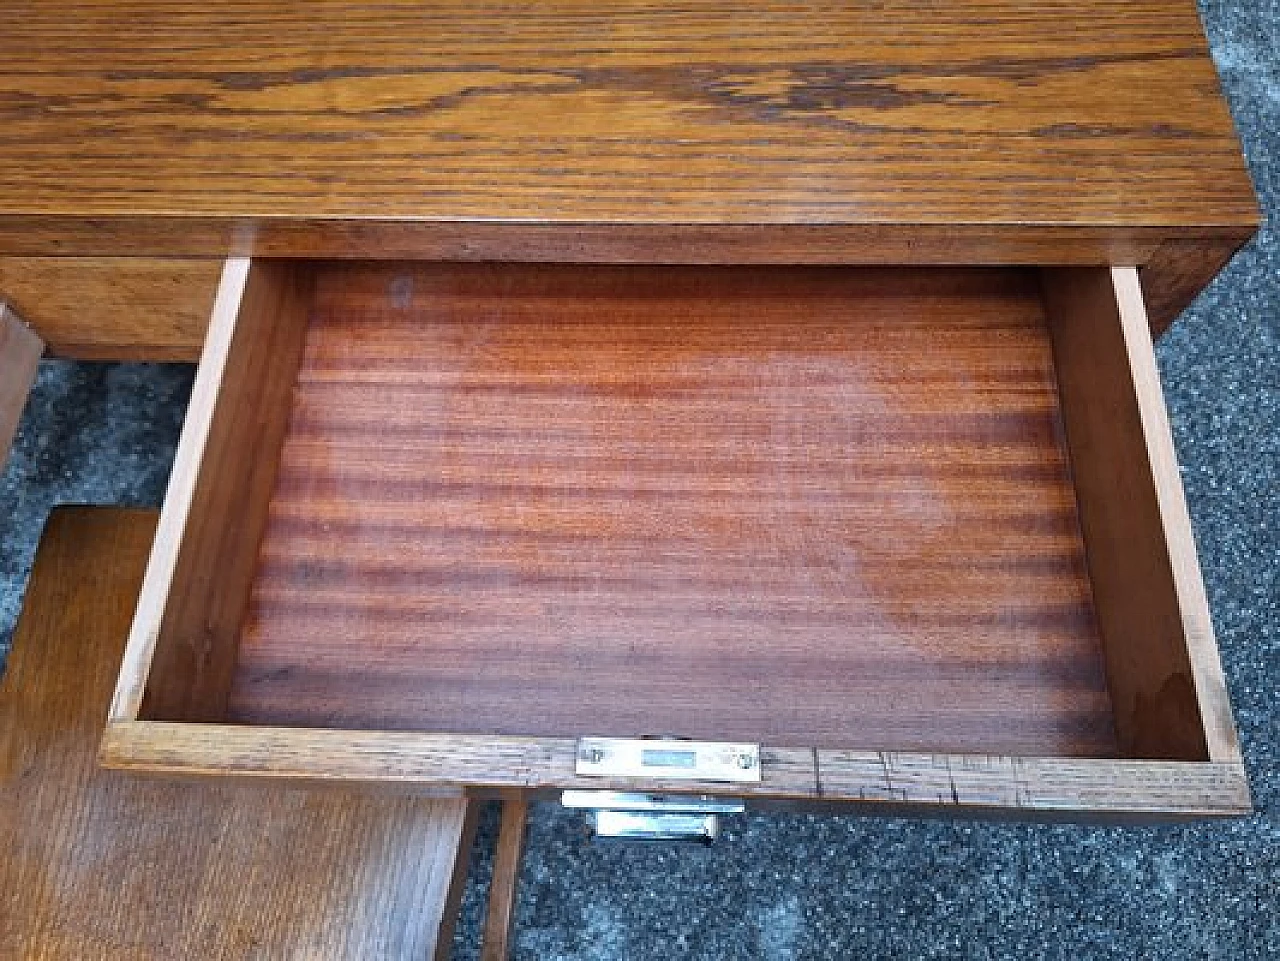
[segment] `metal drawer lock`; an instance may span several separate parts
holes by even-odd
[[[732,784],[761,782],[760,750],[757,744],[695,741],[667,737],[628,739],[619,738],[587,737],[578,740],[575,771],[578,776],[635,779],[643,781],[693,781]],[[570,790],[562,793],[563,806],[585,810],[588,830],[594,837],[654,840],[693,840],[710,844],[720,833],[719,815],[744,811],[743,801],[703,795],[670,795],[658,793]]]
[[[711,844],[720,834],[720,814],[742,813],[746,807],[741,800],[716,798],[708,796],[683,796],[601,791],[567,790],[562,793],[562,804],[567,808],[584,810],[589,835],[604,839],[656,840],[687,840]]]
[[[759,744],[696,741],[671,738],[623,738],[583,737],[577,743],[576,774],[580,776],[704,781],[734,783],[758,783],[762,780]]]

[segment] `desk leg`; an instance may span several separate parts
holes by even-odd
[[[525,841],[528,803],[521,799],[504,801],[488,903],[488,911],[483,937],[481,961],[506,961],[510,954],[513,919],[521,862]]]

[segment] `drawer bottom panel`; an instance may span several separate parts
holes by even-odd
[[[701,739],[841,747],[858,741],[897,750],[1110,756],[1117,749],[1037,274],[1028,270],[882,271],[430,264],[333,268],[319,277],[229,701],[228,718],[242,723],[555,736],[672,734]]]
[[[1134,268],[892,268],[306,262],[230,260],[224,272],[102,750],[108,766],[142,771],[408,784],[419,790],[540,791],[571,789],[721,794],[776,800],[1108,817],[1225,815],[1249,809],[1248,795],[1162,398],[1138,277]],[[744,746],[750,777],[676,767],[695,752],[665,748],[638,769],[598,764],[591,743],[643,744],[650,736]]]

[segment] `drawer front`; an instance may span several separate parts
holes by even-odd
[[[222,266],[221,260],[108,257],[0,257],[0,299],[9,301],[46,342],[52,354],[86,360],[194,361],[199,356]]]
[[[227,263],[103,749],[107,765],[132,769],[495,789],[636,791],[1064,817],[1182,817],[1239,813],[1250,807],[1160,392],[1137,274],[1131,269],[692,268],[417,264],[340,265],[234,260]],[[582,739],[657,736],[759,746],[758,776],[744,782],[583,770]]]

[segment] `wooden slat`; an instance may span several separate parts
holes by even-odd
[[[1204,763],[1140,761],[1115,761],[823,751],[817,757],[822,796],[893,805],[908,805],[918,813],[948,814],[998,812],[1004,816],[1047,816],[1056,813],[1078,820],[1179,819],[1243,815],[1252,810],[1244,767],[1238,762]]]
[[[141,712],[170,719],[215,720],[222,717],[236,657],[236,642],[245,612],[283,435],[288,421],[292,385],[302,348],[310,302],[310,273],[306,265],[255,261],[250,264],[234,312],[231,303],[219,301],[210,324],[235,324],[223,364],[216,355],[207,364],[218,378],[216,402],[211,413],[188,407],[188,418],[196,417],[195,431],[208,416],[208,431],[199,462],[199,475],[194,484],[152,664],[152,676]],[[222,333],[209,332],[209,343],[221,342]],[[228,277],[238,276],[239,270],[229,265]]]
[[[369,798],[346,794],[122,777],[99,769],[95,750],[156,521],[153,512],[77,508],[54,511],[41,543],[0,697],[0,956],[31,961],[148,961],[159,958],[242,959],[423,959],[435,948],[457,862],[467,860],[462,841],[467,802]]]
[[[1070,479],[1060,438],[1050,348],[1033,271],[646,268],[407,265],[329,269],[322,274],[225,719],[242,723],[550,736],[659,734],[817,746],[1103,756],[1116,752]]]
[[[222,266],[221,258],[201,260],[115,257],[0,257],[0,299],[7,299],[17,307],[46,342],[50,354],[84,360],[196,361],[199,357]]]
[[[167,0],[121,6],[107,0],[17,0],[0,30],[0,173],[0,247],[8,252],[62,244],[59,253],[108,253],[74,248],[81,224],[108,234],[119,220],[134,245],[170,256],[187,220],[217,226],[223,238],[204,255],[251,247],[262,232],[290,238],[296,252],[340,240],[356,218],[372,226],[456,222],[676,225],[978,225],[1010,238],[1033,224],[1093,227],[1122,240],[1144,227],[1238,231],[1256,223],[1256,207],[1192,0],[1049,0],[1034,4],[972,0],[827,3],[799,10],[778,0],[745,5],[699,0],[674,5],[637,0],[605,7],[569,0],[514,7],[452,0],[241,2],[212,6]],[[684,255],[668,238],[667,257]]]
[[[144,709],[172,718],[220,719],[236,654],[235,645],[247,597],[285,425],[310,302],[309,273],[305,266],[231,259],[226,264],[170,480],[160,526],[126,654],[112,716],[136,717]]]
[[[357,731],[121,720],[107,723],[100,758],[113,769],[181,776],[235,776],[247,778],[393,786],[479,787],[500,789],[557,790],[571,787],[610,790],[637,789],[634,780],[578,777],[575,773],[576,743],[574,739]],[[804,799],[815,797],[814,751],[807,748],[763,748],[766,769],[763,782],[734,784],[733,793],[751,797]],[[715,793],[724,790],[724,783],[645,779],[643,790],[678,793]]]
[[[1045,271],[1044,280],[1065,422],[1093,588],[1122,753],[1133,757],[1232,760],[1240,755],[1197,562],[1136,271],[1118,268]]]
[[[488,899],[488,906],[481,950],[480,961],[509,961],[513,945],[514,913],[527,828],[528,804],[524,799],[503,800],[499,833]]]
[[[107,767],[173,776],[290,779],[352,783],[456,785],[499,790],[559,791],[567,789],[640,790],[660,793],[729,794],[759,801],[778,800],[811,804],[848,802],[851,810],[937,813],[956,817],[985,814],[1046,819],[1175,819],[1246,814],[1251,808],[1244,768],[1240,762],[1182,762],[955,755],[769,747],[762,749],[762,782],[734,784],[579,777],[574,773],[576,742],[570,739],[415,734],[121,721],[107,725],[101,756]]]
[[[1210,760],[1240,764],[1242,756],[1209,607],[1164,398],[1139,279],[1133,269],[1113,268],[1110,274],[1126,354],[1132,374],[1134,389],[1174,582],[1200,718]]]
[[[473,849],[481,812],[479,803],[467,803],[466,815],[460,835],[459,856],[455,858],[453,875],[443,909],[443,917],[438,933],[433,961],[449,961],[452,957],[457,923],[460,916],[470,864],[468,853]]]
[[[34,383],[44,345],[40,337],[30,329],[9,305],[0,300],[0,471],[3,469],[31,388]]]

